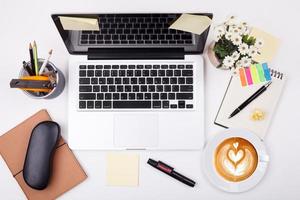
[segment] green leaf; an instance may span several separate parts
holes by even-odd
[[[213,50],[218,58],[221,60],[223,60],[226,56],[230,55],[239,48],[237,47],[239,46],[234,45],[231,41],[226,39],[225,36],[221,36],[223,37],[217,41],[219,42],[216,42],[214,47]]]

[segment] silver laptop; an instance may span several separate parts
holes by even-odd
[[[204,80],[203,76],[204,66],[202,54],[208,34],[208,29],[200,35],[196,35],[186,32],[169,29],[170,24],[179,17],[179,13],[157,13],[153,14],[55,14],[51,16],[70,54],[69,64],[68,101],[68,143],[72,149],[149,149],[160,150],[201,149],[204,142]],[[83,30],[64,30],[60,16],[98,19],[99,25],[99,31]],[[205,15],[212,18],[212,14],[200,13],[196,15]]]

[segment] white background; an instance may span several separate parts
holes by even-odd
[[[253,25],[272,33],[281,39],[281,44],[278,54],[272,62],[271,66],[279,69],[288,76],[288,80],[272,124],[265,139],[265,143],[269,151],[271,161],[266,175],[259,185],[250,191],[239,194],[231,194],[220,191],[211,185],[206,179],[200,168],[201,151],[177,151],[165,152],[151,151],[137,152],[140,156],[140,175],[138,187],[107,187],[105,179],[105,151],[74,151],[77,157],[88,176],[87,180],[75,188],[60,197],[60,199],[117,199],[216,199],[300,199],[300,163],[299,159],[300,145],[299,121],[300,117],[300,98],[299,33],[300,6],[298,1],[276,1],[272,0],[264,1],[258,0],[246,1],[188,0],[93,0],[71,1],[53,0],[49,1],[31,0],[22,1],[10,0],[0,0],[0,107],[0,134],[4,133],[26,118],[43,108],[47,109],[54,120],[62,126],[63,136],[67,136],[67,88],[59,98],[51,100],[34,100],[27,97],[20,91],[8,88],[10,79],[17,77],[23,60],[28,59],[28,43],[34,40],[38,41],[39,57],[45,57],[50,48],[55,49],[51,60],[67,75],[68,53],[50,17],[50,13],[70,12],[214,12],[214,24],[221,22],[228,16],[233,14]],[[213,121],[230,76],[228,72],[216,69],[212,66],[206,58],[205,71],[206,85],[205,89],[206,111],[206,122],[205,133],[209,138],[223,129],[214,125]],[[145,163],[149,157],[162,160],[174,167],[180,172],[196,180],[197,186],[193,188],[188,187],[150,167]],[[0,169],[0,199],[25,199],[24,195],[8,180],[9,176],[3,169],[3,163]]]

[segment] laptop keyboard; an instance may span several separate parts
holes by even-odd
[[[189,64],[162,64],[146,65],[142,64],[132,65],[124,65],[79,65],[79,110],[119,109],[193,109],[193,65]]]
[[[170,24],[178,17],[181,15],[177,14],[111,14],[99,15],[99,31],[81,31],[79,43],[82,45],[140,45],[188,45],[193,43],[193,38],[191,33],[181,31],[177,30],[169,29]]]

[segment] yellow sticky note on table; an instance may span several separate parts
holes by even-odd
[[[99,31],[99,23],[97,18],[89,18],[71,17],[59,16],[59,18],[64,30],[78,30],[76,31],[85,30],[92,30]]]
[[[260,49],[261,53],[258,55],[253,57],[253,60],[260,63],[266,62],[270,62],[275,55],[278,49],[280,41],[279,40],[279,39],[272,35],[257,28],[253,28],[250,34],[252,36],[253,36],[258,39],[262,39],[263,41],[263,45],[261,51]]]
[[[139,182],[139,155],[135,154],[121,153],[108,153],[107,156],[107,185],[112,186],[138,186]]]
[[[183,31],[189,32],[200,35],[211,25],[212,21],[209,17],[201,15],[182,14],[169,28]]]

